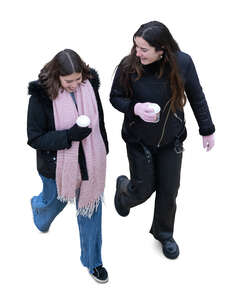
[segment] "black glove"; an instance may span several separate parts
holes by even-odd
[[[68,130],[67,129],[67,134],[69,141],[80,141],[87,137],[90,133],[91,133],[92,129],[88,127],[80,127],[76,124],[73,124],[75,125]]]

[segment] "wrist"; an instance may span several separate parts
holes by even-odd
[[[134,114],[137,115],[138,115],[138,110],[141,103],[136,103],[134,106]]]
[[[71,131],[70,130],[66,130],[67,139],[70,144],[72,142],[72,138]]]

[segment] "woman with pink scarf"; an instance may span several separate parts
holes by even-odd
[[[29,99],[27,126],[28,144],[37,151],[37,169],[43,183],[43,191],[38,196],[34,196],[31,200],[34,222],[35,226],[42,232],[47,232],[53,220],[64,208],[68,202],[76,202],[77,218],[79,228],[81,245],[81,263],[88,268],[89,272],[96,281],[103,283],[108,282],[108,274],[102,263],[101,252],[101,219],[102,201],[105,183],[106,163],[106,155],[108,151],[108,144],[104,121],[103,111],[98,91],[99,85],[99,80],[97,72],[84,63],[77,53],[69,49],[65,49],[59,53],[48,63],[41,70],[37,81],[30,82],[29,87],[30,101]],[[89,124],[77,123],[78,118],[82,114]]]

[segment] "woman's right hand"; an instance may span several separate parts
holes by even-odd
[[[212,134],[208,136],[203,136],[203,148],[207,150],[205,151],[210,151],[214,146],[215,145],[214,134]]]
[[[156,122],[156,114],[154,112],[153,108],[149,107],[150,102],[145,102],[147,103],[139,103],[135,104],[134,108],[134,112],[136,116],[137,115],[143,120],[146,122]]]
[[[68,139],[71,141],[81,141],[89,135],[92,131],[92,129],[88,127],[80,127],[76,124],[73,124],[75,125],[68,130],[67,131]]]

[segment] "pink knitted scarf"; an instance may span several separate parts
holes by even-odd
[[[69,92],[65,91],[59,92],[57,98],[53,100],[53,106],[55,125],[56,130],[63,130],[71,128],[75,123],[79,115],[86,115],[90,118],[92,131],[90,135],[82,141],[82,143],[86,159],[89,180],[83,181],[82,182],[80,168],[78,162],[78,156],[79,142],[72,142],[72,146],[68,149],[60,150],[57,151],[56,182],[57,186],[58,198],[61,201],[74,201],[78,199],[77,207],[78,207],[77,213],[90,218],[97,207],[103,196],[105,183],[106,163],[106,149],[100,132],[99,123],[99,118],[97,104],[94,92],[90,83],[87,79],[85,82],[80,84],[75,91],[75,95],[78,111]],[[76,194],[79,189],[80,193],[80,197],[76,197]]]

